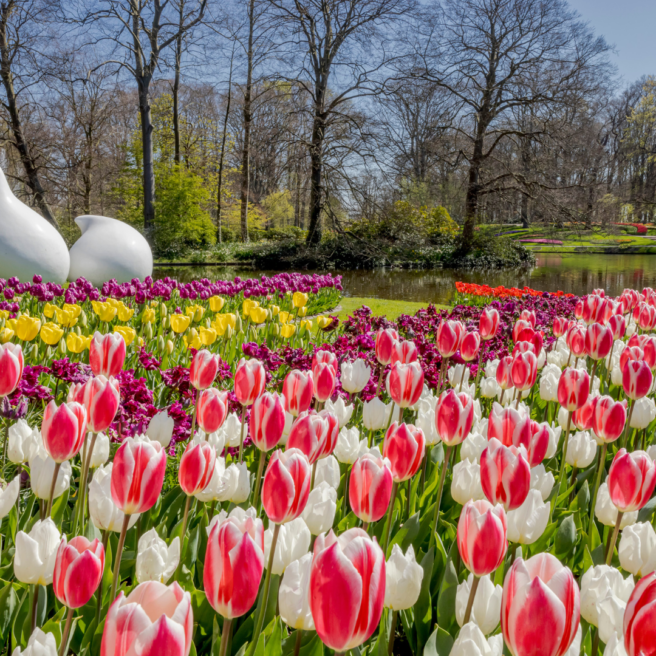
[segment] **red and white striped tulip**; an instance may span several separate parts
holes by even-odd
[[[204,490],[209,484],[213,475],[216,456],[215,450],[207,441],[195,439],[188,443],[182,455],[178,471],[178,479],[180,486],[187,496],[192,496]]]
[[[57,551],[53,576],[53,591],[57,599],[64,605],[71,609],[80,608],[88,603],[97,589],[103,576],[105,557],[104,547],[99,540],[95,539],[91,542],[84,536],[73,537],[69,543],[64,535]]]
[[[571,326],[566,335],[566,343],[572,354],[573,355],[578,358],[584,356],[586,352],[585,347],[585,341],[586,329],[577,323]]]
[[[336,374],[332,364],[326,363],[319,363],[313,369],[314,395],[317,400],[322,403],[331,398],[336,386]]]
[[[392,354],[390,363],[400,362],[402,364],[406,364],[417,361],[418,357],[418,350],[414,342],[409,340],[397,340],[393,345],[392,350]]]
[[[284,431],[285,423],[285,416],[284,399],[276,393],[265,392],[256,399],[250,412],[250,436],[256,447],[262,451],[270,451],[279,443]]]
[[[465,362],[473,361],[478,355],[480,347],[481,338],[479,332],[473,331],[475,332],[469,332],[464,335],[461,341],[460,348],[460,355]]]
[[[264,390],[266,383],[266,373],[263,365],[258,359],[251,359],[247,360],[243,358],[239,361],[234,378],[234,392],[239,403],[243,406],[249,406],[253,404],[255,400]]]
[[[532,430],[530,417],[523,412],[512,407],[503,408],[501,405],[495,402],[492,407],[492,411],[489,416],[488,421],[488,439],[496,438],[502,444],[507,447],[524,445],[528,447],[531,440]]]
[[[653,374],[648,364],[644,361],[628,360],[622,370],[622,383],[625,395],[634,401],[645,397],[651,389],[653,381]]]
[[[640,346],[628,344],[626,348],[621,352],[619,360],[619,365],[620,371],[623,371],[628,361],[645,361],[644,352]]]
[[[623,621],[623,638],[627,656],[656,656],[656,572],[652,572],[638,581],[630,596],[625,609]]]
[[[592,428],[593,417],[597,401],[599,397],[590,397],[590,395],[583,406],[582,406],[572,413],[572,421],[578,430],[582,431],[586,431]]]
[[[212,523],[207,544],[203,573],[204,590],[209,603],[216,612],[226,619],[231,619],[242,616],[250,610],[256,601],[264,567],[264,529],[262,520],[247,513],[240,514],[236,513],[222,520],[218,518]]]
[[[388,462],[371,454],[367,453],[357,459],[351,469],[349,484],[349,496],[350,506],[356,516],[365,523],[375,522],[381,519],[388,509],[393,485],[393,476]]]
[[[626,332],[626,321],[624,317],[620,314],[615,314],[610,317],[607,325],[613,333],[613,337],[615,340],[623,338]]]
[[[83,445],[86,434],[87,420],[87,414],[84,406],[76,402],[66,402],[57,407],[56,402],[52,399],[44,411],[41,429],[41,433],[44,445],[49,455],[55,462],[60,463],[67,461],[77,455]]]
[[[114,377],[107,379],[103,374],[89,379],[77,393],[77,399],[85,406],[87,413],[87,430],[97,433],[107,430],[115,418],[120,402],[119,382]]]
[[[114,376],[114,377],[122,370],[126,355],[126,346],[124,338],[118,333],[111,333],[103,335],[96,331],[89,345],[89,363],[95,376],[102,375],[108,378]]]
[[[8,342],[0,345],[0,398],[13,393],[17,388],[22,376],[24,368],[24,357],[20,345]]]
[[[558,383],[557,395],[559,404],[571,413],[584,405],[588,398],[590,390],[590,378],[587,372],[572,368],[567,368],[562,374]]]
[[[383,457],[389,460],[394,482],[402,482],[413,477],[419,469],[425,452],[426,441],[422,430],[411,424],[393,422],[386,433],[383,446]]]
[[[457,543],[459,552],[463,562],[469,571],[477,577],[484,576],[496,570],[503,561],[507,550],[507,534],[506,515],[502,506],[494,506],[485,500],[474,501],[470,500],[463,506],[457,528]]]
[[[194,354],[190,367],[190,372],[189,377],[191,385],[198,390],[203,390],[209,388],[213,383],[217,373],[220,359],[218,354],[212,354],[208,349],[201,349]]]
[[[394,343],[399,340],[399,336],[396,330],[392,329],[382,329],[381,327],[376,335],[375,342],[375,352],[378,362],[382,365],[390,364],[393,352]]]
[[[436,404],[435,411],[435,422],[436,430],[441,440],[448,446],[455,446],[463,442],[471,430],[474,419],[474,404],[472,398],[466,393],[457,393],[452,388],[441,393]]]
[[[611,443],[618,439],[622,434],[625,427],[627,415],[627,401],[618,402],[609,396],[597,397],[592,416],[591,427],[598,439],[606,443]]]
[[[437,348],[442,358],[448,358],[454,355],[458,349],[463,336],[465,332],[465,327],[461,322],[454,320],[443,320],[438,329],[436,337],[436,342]]]
[[[287,442],[287,449],[299,449],[308,459],[311,465],[318,460],[331,454],[336,445],[339,433],[338,419],[330,411],[323,410],[318,413],[312,409],[300,414],[293,424]]]
[[[623,448],[616,453],[610,468],[607,479],[608,490],[612,501],[619,511],[624,513],[637,511],[644,507],[649,500],[656,485],[656,464],[645,451],[628,452]]]
[[[560,337],[566,334],[569,329],[571,325],[571,320],[563,317],[556,316],[554,319],[553,326],[552,330],[555,337]]]
[[[532,468],[541,464],[545,457],[549,447],[550,437],[549,427],[546,423],[541,424],[532,420],[530,421],[531,431],[531,435],[528,444],[523,445],[527,448],[529,466]],[[519,447],[520,444],[513,445]]]
[[[403,364],[396,362],[391,368],[387,381],[390,396],[395,403],[402,408],[410,407],[416,404],[420,397],[423,390],[424,378],[424,373],[419,362],[412,362],[407,364]]]
[[[523,341],[531,341],[535,332],[533,325],[529,322],[525,320],[518,319],[513,327],[512,336],[514,342]]]
[[[223,424],[227,416],[228,406],[228,392],[220,390],[214,387],[210,387],[199,392],[196,404],[196,416],[198,424],[207,435],[216,432]]]
[[[479,320],[479,332],[483,340],[487,341],[494,338],[498,331],[500,320],[500,316],[498,312],[495,308],[487,307],[482,310]]]
[[[310,491],[311,471],[311,466],[305,454],[298,449],[292,448],[285,451],[279,450],[274,451],[269,461],[262,486],[262,503],[269,520],[276,524],[282,524],[291,521],[301,515],[306,506]]]
[[[632,347],[637,346],[642,350],[643,358],[630,358],[633,359],[644,359],[652,370],[653,371],[656,365],[656,338],[649,335],[640,335],[634,334],[628,341],[627,346]],[[621,363],[619,368],[622,368]]]
[[[360,528],[351,528],[338,537],[332,531],[318,536],[315,543],[310,579],[310,607],[316,630],[322,642],[338,654],[357,647],[369,639],[379,625],[384,603],[386,578],[385,556],[379,545]]]
[[[284,381],[282,393],[285,400],[285,410],[296,417],[301,413],[309,409],[314,395],[314,385],[311,371],[303,371],[296,369],[289,371]]]
[[[609,355],[614,343],[613,332],[610,328],[599,323],[593,323],[587,327],[585,334],[585,351],[588,356],[596,361],[604,359]]]
[[[531,476],[529,464],[525,459],[517,447],[506,447],[495,438],[491,438],[481,455],[480,466],[481,483],[484,494],[492,504],[501,504],[506,511],[514,510],[523,504],[530,490]]]
[[[535,383],[537,375],[537,356],[533,353],[528,351],[524,353],[519,353],[513,357],[511,369],[511,376],[513,384],[516,390],[523,391],[530,389]]]
[[[134,588],[126,598],[122,591],[109,608],[105,622],[101,646],[101,656],[132,656],[137,653],[141,656],[188,656],[190,651],[194,624],[190,593],[185,591],[175,582],[168,586],[156,581],[147,581]]]
[[[111,479],[111,495],[115,505],[124,513],[128,515],[145,512],[155,505],[162,489],[166,468],[166,454],[162,445],[158,442],[127,437],[119,448],[114,458]]]
[[[319,365],[324,364],[330,365],[336,377],[339,369],[337,356],[332,352],[325,350],[319,350],[314,353],[312,363],[312,370],[314,375],[315,370]]]
[[[536,314],[533,310],[525,309],[520,313],[519,319],[526,321],[534,328],[535,328],[537,320]]]

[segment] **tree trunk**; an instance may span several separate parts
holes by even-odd
[[[227,125],[229,118],[231,103],[231,98],[232,80],[234,56],[234,50],[231,58],[229,78],[228,95],[223,125],[222,139],[218,172],[217,210],[217,239],[218,243],[222,243],[222,201],[223,173],[226,141],[227,137]]]
[[[183,15],[185,0],[179,0],[179,31],[176,39],[175,56],[175,69],[173,89],[173,119],[174,141],[174,159],[176,164],[180,164],[181,159],[180,148],[179,102],[180,72],[181,65],[182,45],[182,32],[184,17]]]
[[[155,212],[155,188],[153,146],[153,130],[149,92],[149,84],[150,80],[146,77],[142,77],[139,81],[139,104],[142,132],[143,156],[143,175],[144,229],[147,237],[152,239],[154,230]]]
[[[317,113],[314,118],[310,151],[310,198],[309,223],[307,239],[307,243],[316,245],[321,242],[322,232],[321,217],[323,205],[323,192],[322,185],[323,163],[322,159],[323,151],[323,143],[325,135],[324,118],[322,114]]]

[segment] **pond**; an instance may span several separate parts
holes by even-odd
[[[656,255],[637,254],[633,255],[569,255],[550,254],[537,256],[537,266],[529,270],[495,271],[448,270],[411,271],[405,270],[374,270],[336,271],[331,273],[342,275],[345,293],[350,296],[379,298],[448,304],[455,293],[454,282],[461,281],[495,286],[520,287],[528,286],[534,289],[556,292],[560,290],[578,295],[584,295],[596,288],[604,288],[608,294],[615,296],[628,286],[640,290],[645,286],[656,287]],[[276,272],[228,267],[155,267],[155,277],[170,276],[182,281],[205,277],[212,279],[231,279],[238,275],[244,278]]]

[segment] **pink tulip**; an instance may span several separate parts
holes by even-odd
[[[583,300],[581,299],[576,303],[574,311],[575,317],[578,321],[582,318],[583,312]]]
[[[611,329],[599,323],[593,323],[587,327],[584,341],[586,354],[595,361],[601,360],[607,357],[610,352],[614,342],[613,337],[613,333]]]
[[[77,398],[81,398],[87,412],[87,427],[90,432],[98,433],[107,430],[114,420],[120,403],[119,382],[114,377],[108,379],[102,374],[89,379],[77,393]]]
[[[89,345],[89,363],[95,376],[102,375],[108,378],[114,376],[114,377],[122,370],[126,355],[126,345],[123,337],[117,333],[112,333],[103,335],[96,331]]]
[[[448,446],[455,446],[463,442],[471,430],[474,418],[474,406],[472,398],[466,393],[457,393],[452,389],[443,392],[438,399],[435,410],[435,420],[436,430],[442,441]]]
[[[610,468],[607,479],[608,489],[611,500],[618,510],[624,513],[639,510],[648,502],[656,485],[656,464],[645,451],[628,452],[623,448],[616,453]]]
[[[461,341],[460,348],[460,353],[463,360],[467,362],[473,361],[478,355],[480,346],[481,338],[479,332],[469,332],[464,335]]]
[[[470,501],[463,506],[457,528],[457,543],[459,552],[463,562],[469,571],[478,577],[490,574],[502,564],[507,550],[506,523],[506,515],[502,506],[493,506],[487,500]]]
[[[461,322],[453,320],[443,320],[438,329],[436,337],[437,344],[437,348],[442,358],[448,358],[454,355],[458,349],[462,338],[465,332],[465,327]]]
[[[653,375],[649,366],[645,361],[634,361],[628,360],[622,371],[622,383],[625,395],[634,401],[645,397],[651,389],[653,381]]]
[[[314,394],[315,398],[322,403],[331,398],[336,385],[336,374],[332,364],[326,363],[319,363],[313,370]]]
[[[482,453],[480,463],[480,472],[482,489],[489,501],[493,504],[502,504],[506,511],[513,510],[521,506],[526,499],[530,489],[531,475],[529,465],[516,446],[508,447],[501,444],[496,438],[492,438]]]
[[[216,612],[226,619],[232,619],[243,615],[248,612],[256,601],[264,566],[264,529],[261,519],[244,514],[242,518],[232,516],[213,522],[208,537],[203,573],[204,590],[209,603]]]
[[[516,355],[525,353],[529,352],[535,355],[536,351],[536,348],[533,342],[525,341],[522,341],[515,343],[511,355],[514,361]],[[511,376],[512,374],[512,366],[511,368]],[[538,334],[539,333],[535,333],[534,336]]]
[[[424,373],[419,362],[412,362],[407,364],[403,364],[396,362],[391,368],[388,378],[388,391],[393,401],[402,408],[406,408],[415,405],[419,399],[423,390],[424,378]]]
[[[585,345],[585,341],[586,329],[578,324],[574,324],[568,331],[566,337],[566,343],[572,354],[576,357],[582,357],[586,354]]]
[[[111,479],[111,495],[116,506],[126,514],[130,515],[145,512],[155,505],[162,489],[166,468],[166,453],[160,443],[149,440],[145,441],[127,437],[119,448],[114,458]]]
[[[519,319],[526,321],[535,329],[537,319],[536,315],[534,311],[528,309],[524,309],[520,314]]]
[[[314,395],[314,385],[312,376],[312,372],[295,369],[289,372],[284,380],[282,392],[285,402],[285,410],[296,417],[301,413],[309,409]]]
[[[331,454],[336,445],[339,432],[339,426],[336,417],[331,413],[325,410],[318,413],[312,410],[301,413],[292,426],[286,446],[288,450],[293,449],[299,449],[308,459],[310,464],[314,464],[317,460],[326,457]]]
[[[99,540],[95,538],[92,543],[84,536],[73,537],[69,543],[64,535],[56,555],[53,578],[53,591],[58,600],[68,608],[77,609],[88,603],[98,587],[103,575],[105,559],[104,547]]]
[[[402,482],[411,478],[417,473],[425,453],[425,437],[422,430],[411,424],[393,422],[386,433],[383,446],[383,457],[389,459],[394,482]]]
[[[620,371],[623,371],[628,361],[641,361],[645,360],[644,352],[640,346],[634,343],[634,346],[630,342],[620,355],[619,361],[619,365]]]
[[[76,402],[66,402],[57,407],[56,402],[51,399],[44,412],[41,428],[41,433],[46,450],[52,459],[57,463],[61,463],[74,457],[80,451],[86,435],[87,417],[85,407]]]
[[[501,358],[497,367],[496,374],[496,380],[498,385],[504,390],[511,388],[513,385],[511,372],[512,372],[513,356],[506,356]]]
[[[642,303],[636,307],[633,313],[633,316],[640,329],[645,330],[651,330],[656,324],[656,309],[646,303]]]
[[[626,321],[624,317],[620,314],[616,314],[611,316],[607,324],[613,334],[613,337],[615,340],[623,338],[626,332]]]
[[[394,343],[392,349],[391,364],[398,362],[405,364],[417,361],[418,357],[418,351],[414,342],[407,340],[399,340]]]
[[[488,306],[489,307],[484,308],[479,319],[479,332],[483,340],[487,341],[494,338],[497,333],[500,321],[500,316],[497,310]]]
[[[209,484],[213,474],[216,457],[215,449],[207,442],[189,441],[182,455],[178,471],[178,480],[181,488],[188,496],[192,496],[204,490]]]
[[[379,363],[383,365],[390,364],[393,352],[394,343],[399,340],[399,336],[396,330],[392,329],[382,329],[381,327],[376,335],[375,348],[376,357]]]
[[[553,327],[553,333],[555,337],[559,337],[566,334],[571,324],[571,320],[566,318],[557,316],[554,320]]]
[[[203,390],[208,388],[212,385],[217,374],[220,358],[218,354],[212,354],[208,349],[203,349],[196,352],[192,360],[190,367],[189,379],[191,384],[198,390]]]
[[[255,400],[264,390],[266,382],[266,373],[264,367],[260,361],[256,359],[251,359],[247,360],[243,358],[238,363],[234,378],[234,392],[239,402],[242,406],[249,406],[253,404]]]
[[[196,403],[196,418],[199,426],[206,434],[210,434],[219,430],[223,424],[227,416],[228,404],[228,392],[212,387],[199,391]]]
[[[588,325],[598,321],[598,317],[604,315],[604,299],[601,297],[594,294],[590,294],[582,300],[583,305],[581,317],[584,321]]]
[[[590,395],[583,406],[582,406],[572,413],[572,421],[578,430],[583,431],[591,430],[593,417],[598,397],[590,397]]]
[[[505,642],[513,656],[562,656],[567,652],[575,637],[580,623],[580,596],[578,586],[571,571],[554,556],[547,553],[540,553],[525,561],[521,558],[517,558],[505,577],[502,600],[501,625]]]
[[[625,648],[628,656],[656,656],[656,572],[652,572],[638,581],[629,598],[624,615],[623,631]]]
[[[9,395],[15,391],[21,379],[24,367],[24,359],[21,346],[9,342],[0,346],[0,398]]]
[[[269,461],[262,486],[262,503],[269,520],[276,524],[282,524],[290,521],[301,515],[306,506],[310,491],[311,465],[303,452],[295,448],[284,451],[280,450],[274,451]]]
[[[597,397],[592,416],[591,427],[598,439],[606,443],[612,442],[618,439],[622,434],[625,428],[627,413],[627,401],[617,402],[610,396]]]
[[[517,390],[522,391],[530,389],[535,383],[537,375],[537,359],[534,353],[529,351],[516,355],[513,359],[511,370],[511,374],[513,385]]]
[[[265,392],[255,400],[250,415],[250,436],[256,447],[262,451],[269,451],[277,445],[282,437],[285,424],[285,411],[283,403],[284,399],[279,394]]]
[[[357,647],[370,638],[379,624],[384,604],[386,573],[385,555],[379,545],[360,528],[351,528],[338,537],[332,531],[318,536],[315,542],[310,581],[310,607],[316,630],[322,642],[338,654]]]
[[[627,342],[627,347],[639,347],[643,353],[642,357],[632,357],[627,359],[644,359],[652,370],[653,370],[656,365],[656,338],[649,335],[640,335],[634,334]],[[620,369],[623,368],[622,358],[620,358]]]
[[[105,622],[101,646],[101,656],[167,656],[189,656],[193,633],[193,616],[190,593],[185,591],[175,582],[168,586],[156,581],[147,581],[134,588],[126,598],[122,591],[109,608]]]
[[[349,496],[350,506],[356,516],[365,523],[375,522],[381,519],[388,509],[393,485],[393,477],[388,462],[371,454],[367,453],[357,459],[351,468],[349,488]]]
[[[488,421],[488,439],[495,438],[507,447],[523,445],[527,447],[531,440],[532,430],[530,417],[522,412],[511,407],[504,408],[499,404],[495,402],[492,407],[492,411],[489,416]]]
[[[518,319],[513,327],[512,336],[514,342],[523,341],[531,341],[535,332],[533,325],[529,322],[521,319]]]
[[[588,398],[590,389],[590,378],[587,372],[571,368],[567,368],[562,374],[559,380],[557,391],[558,402],[562,407],[571,412],[584,405]]]
[[[314,353],[312,363],[312,371],[316,378],[315,370],[319,365],[324,364],[330,365],[333,371],[335,376],[337,376],[338,370],[338,363],[337,356],[332,352],[324,350],[319,350]]]

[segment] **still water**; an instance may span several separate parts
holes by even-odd
[[[639,290],[647,286],[656,288],[656,255],[637,254],[633,255],[563,255],[552,254],[537,256],[537,266],[530,270],[494,271],[447,270],[416,271],[394,270],[355,271],[333,272],[342,275],[345,293],[350,296],[379,298],[448,304],[455,291],[454,282],[460,281],[497,286],[529,287],[546,291],[559,291],[583,295],[597,288],[603,288],[612,296],[618,295],[624,288],[631,287]],[[243,278],[276,273],[226,267],[156,267],[155,277],[172,276],[183,282],[202,277],[212,279],[231,279],[238,275]]]

